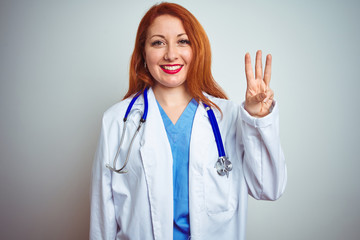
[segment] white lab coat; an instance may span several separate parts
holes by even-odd
[[[214,167],[218,157],[218,152],[212,129],[206,112],[202,104],[198,105],[193,124],[190,145],[189,172],[189,203],[191,240],[232,239],[245,239],[247,204],[248,193],[257,199],[275,200],[281,196],[285,188],[287,176],[283,153],[280,145],[279,134],[278,108],[276,104],[270,114],[263,118],[253,118],[240,106],[230,101],[207,96],[222,109],[223,117],[215,108],[214,110],[219,126],[226,153],[234,166],[228,177],[219,175]],[[95,157],[92,175],[90,239],[120,239],[143,240],[151,239],[164,240],[173,240],[173,187],[172,154],[162,119],[152,89],[148,90],[148,100],[149,104],[147,120],[134,142],[127,167],[128,173],[124,174],[115,173],[106,168],[107,163],[111,165],[117,150],[123,127],[123,117],[131,99],[127,99],[113,106],[104,113],[99,144]],[[129,117],[124,141],[117,164],[117,169],[124,163],[130,141],[137,127],[144,108],[142,95],[134,105]]]

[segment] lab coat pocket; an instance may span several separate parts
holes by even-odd
[[[236,207],[233,203],[231,195],[232,194],[231,187],[232,189],[233,176],[230,172],[229,177],[225,176],[220,176],[217,172],[214,166],[215,164],[215,160],[214,163],[209,163],[206,168],[205,175],[205,202],[206,210],[209,215],[214,214],[219,214],[229,212],[233,212]]]

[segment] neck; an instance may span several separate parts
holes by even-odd
[[[159,103],[167,115],[173,123],[175,125],[177,121],[188,104],[192,98],[187,89],[184,85],[174,88],[168,88],[158,84],[153,87],[153,91],[156,98]]]
[[[192,97],[190,95],[187,89],[184,85],[178,87],[172,88],[168,88],[158,84],[153,87],[154,94],[157,100],[162,107],[171,108],[175,107],[187,106],[187,105],[190,101]]]

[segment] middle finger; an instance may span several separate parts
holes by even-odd
[[[262,54],[261,50],[258,50],[256,54],[255,72],[255,77],[257,80],[262,79]]]

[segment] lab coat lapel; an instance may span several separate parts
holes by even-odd
[[[204,170],[208,165],[216,162],[217,156],[217,149],[213,132],[213,131],[206,111],[201,102],[198,107],[195,115],[193,124],[190,144],[189,175],[189,197],[190,219],[190,227],[192,234],[191,234],[194,239],[202,239],[202,232],[207,230],[203,228],[203,224],[201,220],[205,210],[205,195],[204,188],[206,183],[204,181]],[[213,109],[217,121],[220,122],[221,118],[221,114],[215,109]]]
[[[198,174],[202,175],[204,164],[208,157],[212,157],[215,165],[217,158],[217,148],[213,131],[209,119],[207,112],[201,102],[197,109],[194,119],[191,136],[190,147],[190,164],[192,168],[190,171],[194,171]],[[221,114],[216,108],[212,108],[217,122],[220,126],[221,120]],[[215,157],[213,156],[216,152]]]
[[[157,103],[152,89],[149,89],[148,94],[148,113],[142,137],[140,151],[146,179],[147,183],[152,220],[153,231],[155,239],[173,239],[173,170],[172,165],[173,165],[171,149]]]

